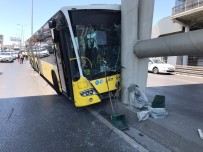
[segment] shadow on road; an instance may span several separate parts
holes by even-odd
[[[0,99],[0,138],[1,136],[0,145],[0,151],[9,152],[14,151],[16,152],[27,151],[31,152],[42,151],[48,152],[53,151],[62,152],[66,151],[70,152],[81,151],[105,151],[120,152],[125,150],[131,152],[136,150],[133,148],[124,141],[116,134],[97,119],[84,108],[77,108],[69,101],[64,96],[52,95],[47,95],[45,96],[33,96],[29,97],[9,98]]]

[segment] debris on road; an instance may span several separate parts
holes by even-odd
[[[144,93],[140,90],[138,85],[132,83],[128,89],[128,94],[130,101],[131,106],[135,108],[141,109],[143,111],[137,112],[138,121],[142,121],[146,120],[150,116],[156,119],[159,118],[163,118],[167,116],[168,114],[165,107],[165,96],[160,95],[156,95],[152,103],[152,105],[148,100],[148,99]]]
[[[148,107],[148,110],[137,112],[138,121],[143,121],[147,119],[148,119],[149,116],[151,116],[151,117],[156,119],[161,118],[163,118],[167,116],[168,114],[168,113],[165,108],[154,108]]]
[[[138,121],[143,121],[148,119],[149,115],[149,111],[140,111],[142,112],[137,112]]]
[[[198,129],[198,132],[201,139],[203,139],[203,131],[200,129]]]
[[[136,107],[134,108],[139,108],[139,109],[149,106],[149,102],[148,99],[144,93],[140,90],[138,85],[134,84],[133,85],[132,83],[128,89],[128,94],[130,101],[131,106]]]

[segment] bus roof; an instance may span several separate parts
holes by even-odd
[[[121,5],[117,4],[92,4],[90,5],[86,5],[70,6],[66,6],[62,7],[59,11],[66,12],[64,11],[73,10],[79,10],[92,9],[101,10],[99,9],[104,10],[121,10]],[[27,38],[27,42],[28,42],[30,38],[28,40]],[[39,30],[37,30],[34,34],[38,31]]]
[[[121,10],[121,6],[117,4],[91,4],[93,5],[89,5],[75,6],[67,6],[63,7],[60,9],[61,11],[68,10],[76,10],[91,9],[98,9],[113,10]]]

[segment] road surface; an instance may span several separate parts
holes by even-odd
[[[34,71],[26,61],[24,64],[20,64],[16,61],[13,63],[0,63],[0,152],[65,152],[63,151],[71,152],[108,152],[106,151],[115,152],[135,152],[137,151],[119,136],[101,122],[95,117],[83,108],[77,108],[65,97],[56,95],[55,91]]]

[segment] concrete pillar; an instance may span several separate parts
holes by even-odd
[[[184,65],[188,65],[188,55],[184,55],[186,56],[183,56],[182,64]],[[185,28],[185,32],[189,32],[190,31],[189,26],[186,26]]]
[[[169,64],[176,65],[177,63],[178,57],[176,56],[168,56],[167,59],[167,63]]]
[[[183,60],[182,64],[184,65],[188,65],[188,56],[186,54],[184,57],[183,55]]]
[[[127,104],[128,104],[128,90],[127,90],[131,83],[135,83],[137,82],[137,78],[135,75],[135,71],[138,73],[135,66],[137,63],[136,57],[133,52],[135,43],[137,42],[138,38],[138,0],[122,0],[121,11],[121,27],[122,25],[121,34],[121,66],[123,67],[121,71],[121,99],[122,103]]]
[[[139,4],[138,11],[139,9],[138,18],[138,36],[138,40],[142,40],[151,39],[152,27],[152,23],[154,7],[154,0],[139,0]],[[137,85],[138,85],[143,92],[145,92],[147,82],[148,70],[148,62],[149,62],[148,58],[137,58],[138,62],[137,69],[135,70],[140,72],[136,74],[138,77]]]
[[[121,64],[123,68],[122,67],[121,74],[121,91],[122,89],[121,99],[124,104],[129,104],[128,93],[128,87],[132,84],[137,84],[143,92],[145,90],[147,79],[147,73],[148,59],[141,59],[137,57],[134,53],[134,47],[138,40],[149,39],[150,39],[151,35],[152,21],[153,16],[154,0],[122,0],[121,12],[122,22],[121,20],[122,26],[122,32],[121,53]]]

